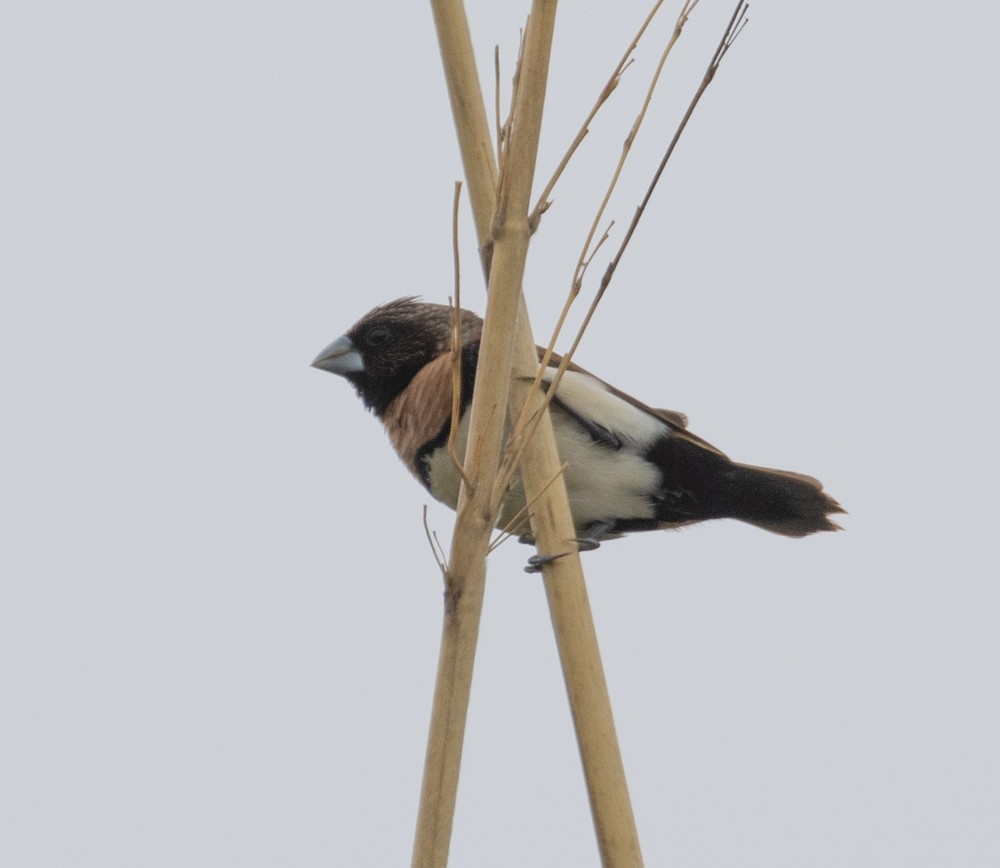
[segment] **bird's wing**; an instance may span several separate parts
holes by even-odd
[[[674,435],[720,456],[726,457],[722,452],[711,444],[687,430],[688,419],[686,415],[677,411],[653,408],[597,377],[571,360],[566,370],[584,375],[597,383],[607,392],[625,402],[632,407],[665,423]],[[577,415],[586,417],[586,410],[580,406],[573,406],[573,400],[562,391],[557,391],[560,403],[572,410]],[[549,364],[549,368],[556,368],[561,361],[561,356],[553,352]],[[540,362],[544,352],[543,348],[537,347]]]

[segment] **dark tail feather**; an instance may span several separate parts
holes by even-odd
[[[722,498],[726,516],[747,522],[768,531],[791,537],[802,537],[816,532],[841,530],[840,526],[830,520],[829,515],[846,512],[835,500],[823,491],[822,484],[814,478],[791,472],[733,463],[723,474],[725,493]]]
[[[845,511],[833,498],[826,494],[818,480],[802,474],[735,463],[709,445],[680,431],[655,442],[647,457],[661,470],[661,486],[657,501],[657,518],[664,527],[678,526],[711,519],[734,518],[775,533],[791,537],[800,537],[821,531],[832,531],[841,529],[828,516]]]

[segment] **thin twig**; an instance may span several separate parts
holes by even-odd
[[[426,503],[423,508],[423,525],[428,542],[435,560],[446,582],[448,581],[448,571],[447,560],[444,551],[436,534],[430,530],[428,522],[428,509]]]
[[[561,176],[584,139],[589,133],[591,124],[599,111],[617,87],[624,72],[633,61],[633,55],[642,37],[661,7],[664,0],[657,0],[612,72],[572,142],[539,197],[528,220],[534,232],[542,215],[550,206],[549,197]],[[685,6],[688,12],[699,0],[689,1]]]
[[[574,339],[552,379],[551,391],[555,390],[581,341],[634,233],[664,169],[701,98],[714,78],[723,58],[748,21],[747,15],[748,5],[747,0],[739,0],[725,32],[710,62],[705,74],[677,128],[656,170],[645,194],[637,209],[621,243],[615,255],[607,267],[600,284]],[[675,42],[686,18],[698,1],[685,6],[670,44]],[[579,290],[579,286],[575,284],[570,294],[571,300]]]
[[[524,524],[530,517],[531,506],[544,494],[560,475],[564,474],[569,466],[569,462],[564,462],[550,479],[534,496],[530,501],[526,502],[502,529],[495,539],[490,543],[489,552],[491,553],[516,532],[516,528]]]
[[[598,250],[608,239],[613,220],[595,244],[594,238],[617,184],[638,132],[644,120],[665,63],[699,0],[686,0],[679,14],[670,38],[662,53],[647,90],[641,107],[623,144],[621,153],[603,198],[589,230],[576,265],[570,289],[544,352],[542,361],[533,388],[538,388],[569,312],[581,289],[583,279]],[[547,207],[546,200],[559,175],[586,133],[588,124],[615,86],[643,34],[662,4],[662,0],[655,4],[620,61],[577,138],[563,159],[557,172],[540,198],[533,215],[536,222]],[[545,400],[546,408],[570,363],[591,315],[589,313],[584,324],[569,350],[560,362]],[[530,421],[520,417],[516,428],[528,427]]]
[[[500,71],[500,62],[499,45],[494,45],[494,108],[496,139],[496,151],[499,155],[502,151],[502,147],[504,130],[502,129],[500,120],[501,110],[501,97],[500,90],[501,86]]]
[[[617,185],[633,144],[646,115],[663,68],[674,47],[681,35],[685,24],[699,0],[688,0],[680,12],[672,34],[660,57],[658,64],[650,81],[641,107],[623,144],[621,153],[601,203],[596,213],[578,259],[567,303],[571,303],[579,292],[585,263],[589,257],[590,248],[611,197]]]
[[[451,421],[448,439],[448,451],[449,457],[465,485],[474,491],[474,485],[464,471],[462,458],[458,455],[457,442],[461,412],[462,366],[461,279],[458,220],[459,208],[462,185],[461,181],[456,181],[453,201],[452,230],[454,272],[454,300],[451,312],[451,330],[452,401],[451,414]]]
[[[503,195],[508,183],[511,161],[508,157],[511,139],[514,134],[514,119],[520,116],[518,101],[524,98],[520,86],[524,55],[524,46],[531,15],[521,32],[517,48],[517,62],[514,66],[514,76],[511,82],[510,107],[503,125],[503,134],[501,138],[504,148],[496,153],[499,163],[499,171],[497,177],[497,209],[493,216],[492,224],[490,228],[490,239],[495,242],[498,234],[502,231],[502,226],[507,219],[506,206],[507,196]]]
[[[747,0],[739,0],[725,32],[704,76],[655,172],[644,197],[638,207],[615,256],[609,264],[603,277],[599,289],[583,327],[589,322],[591,312],[596,306],[606,289],[625,251],[664,170],[677,144],[701,98],[714,78],[723,58],[748,21],[747,15],[748,5]]]
[[[515,424],[500,472],[500,477],[506,485],[520,463],[524,449],[534,434],[542,411],[548,409],[555,394],[555,390],[565,371],[571,362],[575,344],[571,351],[561,358],[549,389],[547,389],[540,410],[532,414],[530,419],[525,415],[529,405],[526,404]],[[564,305],[553,331],[553,336],[543,352],[532,386],[533,391],[539,389],[554,353],[554,344],[562,329],[569,311],[569,305]],[[612,220],[584,264],[584,274],[599,250],[608,239],[610,231],[614,224]],[[517,449],[511,449],[511,444],[519,444]]]

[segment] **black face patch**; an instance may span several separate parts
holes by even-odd
[[[447,323],[443,333],[424,322],[401,319],[387,315],[361,321],[348,335],[363,358],[364,371],[348,375],[366,406],[377,414],[381,414],[392,400],[408,385],[418,371],[441,353],[441,342],[448,339]]]
[[[406,387],[421,368],[451,348],[451,309],[444,304],[426,304],[411,298],[402,298],[376,308],[361,319],[347,334],[360,354],[364,364],[364,370],[348,374],[347,379],[353,384],[365,406],[379,416]],[[462,345],[478,342],[482,327],[482,320],[472,312],[462,310]]]
[[[422,303],[410,298],[404,298],[374,309],[357,323],[347,334],[362,357],[364,370],[346,375],[368,408],[380,416],[392,400],[402,392],[422,367],[451,348],[451,309],[444,305]],[[478,341],[482,320],[471,312],[462,311],[463,344]]]

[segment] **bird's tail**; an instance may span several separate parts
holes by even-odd
[[[721,498],[726,515],[775,533],[791,537],[801,537],[820,531],[833,531],[842,529],[828,516],[846,512],[834,499],[824,492],[822,484],[816,479],[806,475],[785,471],[734,463],[721,474],[724,491]]]

